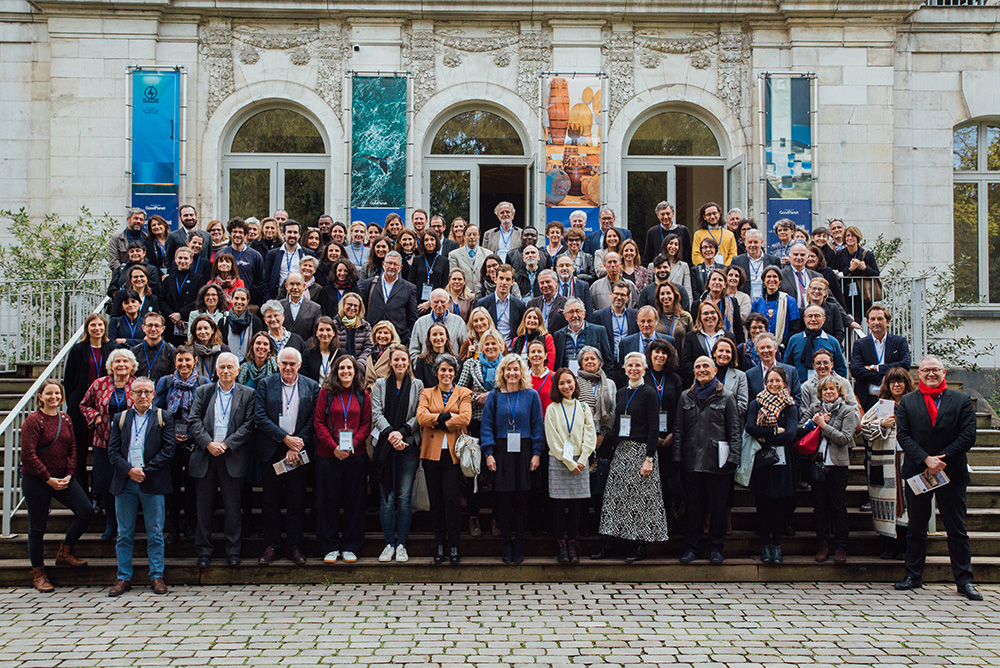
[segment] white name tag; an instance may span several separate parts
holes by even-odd
[[[869,394],[872,396],[878,396],[880,392],[880,385],[875,384],[871,384],[869,390]]]
[[[623,416],[620,418],[619,437],[626,437],[630,436],[631,428],[631,416]]]
[[[354,452],[353,439],[353,430],[343,430],[339,432],[338,449],[345,452]]]
[[[433,289],[432,285],[428,284],[423,284],[421,292],[421,301],[427,301],[430,299],[431,293]]]
[[[507,433],[507,453],[521,453],[521,436],[519,432],[515,431],[512,431]]]
[[[573,445],[567,442],[563,446],[562,458],[567,462],[571,463],[575,463],[574,449]]]
[[[785,446],[777,446],[775,449],[778,459],[776,465],[787,465]]]
[[[664,433],[668,432],[668,414],[665,412],[659,412],[659,432]]]
[[[295,430],[296,417],[291,415],[288,416],[282,415],[279,418],[279,428],[289,434],[294,434]]]
[[[568,366],[569,370],[575,374],[579,373],[580,368],[578,360],[573,359],[568,362]]]
[[[214,430],[213,436],[213,440],[220,443],[224,442],[227,432],[227,427],[223,427],[217,426]]]
[[[854,297],[858,296],[858,287],[856,282],[852,281],[849,285],[848,294],[849,297]]]

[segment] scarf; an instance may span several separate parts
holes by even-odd
[[[491,388],[495,383],[495,373],[499,365],[501,357],[499,356],[491,362],[484,355],[480,355],[479,359],[483,376],[484,388]]]
[[[936,402],[947,388],[946,381],[936,388],[931,388],[927,386],[922,382],[918,382],[918,390],[923,395],[932,427],[935,425],[936,419],[938,412],[938,406]]]
[[[759,407],[757,422],[757,426],[766,426],[777,427],[781,412],[787,407],[794,405],[794,401],[788,392],[787,388],[783,388],[781,392],[776,395],[765,389],[760,392],[756,397]]]
[[[393,473],[393,457],[397,451],[389,442],[388,437],[391,432],[400,430],[408,419],[408,410],[411,381],[409,375],[404,375],[401,386],[397,392],[394,373],[390,373],[385,382],[384,388],[383,415],[390,426],[380,433],[373,452],[373,466],[372,477],[379,481],[385,501],[395,490],[395,477]]]
[[[231,310],[228,315],[228,325],[231,334],[235,334],[238,336],[244,332],[250,325],[252,321],[249,312],[245,311],[243,317],[237,317]]]
[[[353,318],[349,318],[345,316],[341,316],[341,320],[343,324],[346,329],[351,329],[357,327],[360,317],[356,316]]]
[[[177,418],[182,421],[186,421],[194,398],[194,392],[198,384],[198,374],[192,373],[186,381],[181,379],[177,371],[172,374],[173,381],[167,397],[167,410]]]
[[[269,357],[261,367],[257,367],[253,361],[249,359],[242,364],[238,375],[237,382],[248,387],[255,388],[258,381],[264,378],[279,372],[278,370],[275,357]]]
[[[822,335],[822,330],[814,331],[807,329],[804,331],[805,337],[805,342],[802,356],[802,360],[806,367],[806,368],[812,369],[812,361],[813,353],[815,352],[816,342]]]
[[[753,345],[753,340],[749,340],[745,343],[744,352],[750,361],[749,368],[751,368],[761,363],[760,359]]]
[[[316,282],[314,277],[311,278],[305,283],[302,297],[303,301],[311,301],[310,289]]]
[[[602,369],[600,369],[595,373],[585,371],[581,368],[578,373],[581,378],[591,383],[594,387],[595,401],[595,417],[603,423],[606,419],[608,425],[615,411],[615,398],[612,393],[611,384],[607,379]]]
[[[215,345],[207,346],[199,342],[194,342],[193,346],[195,353],[198,358],[203,359],[216,355],[221,352],[221,346],[217,344]]]
[[[820,401],[820,407],[822,412],[830,414],[831,419],[836,416],[844,404],[843,398],[839,398],[833,402],[828,402],[822,399]]]
[[[719,384],[719,379],[713,378],[707,383],[703,385],[700,384],[696,381],[693,386],[694,391],[697,403],[701,406],[705,405],[711,396],[716,390]]]

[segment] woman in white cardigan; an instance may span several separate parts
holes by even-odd
[[[575,375],[568,368],[560,368],[555,373],[549,392],[551,403],[546,412],[544,424],[550,459],[548,469],[549,495],[555,512],[552,523],[553,532],[558,542],[558,563],[577,563],[579,559],[579,547],[576,538],[580,525],[583,503],[590,498],[590,476],[588,462],[596,447],[596,428],[590,408],[579,399],[580,391]]]

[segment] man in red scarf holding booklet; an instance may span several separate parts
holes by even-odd
[[[976,441],[976,417],[971,398],[967,395],[947,389],[946,370],[938,357],[928,356],[920,361],[918,391],[905,395],[900,402],[897,411],[897,441],[905,453],[900,475],[905,479],[922,474],[933,476],[943,471],[950,480],[917,495],[909,485],[904,485],[909,515],[909,527],[907,533],[906,576],[894,585],[897,590],[920,589],[926,554],[927,527],[932,507],[931,500],[934,495],[947,532],[949,555],[958,592],[971,600],[983,600],[973,583],[970,542],[965,526],[966,496],[969,474],[966,454]]]

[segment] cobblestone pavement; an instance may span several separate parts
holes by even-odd
[[[897,593],[887,586],[756,584],[699,585],[398,585],[178,587],[162,598],[138,588],[118,599],[107,599],[105,588],[62,589],[47,597],[27,588],[0,590],[0,666],[38,667],[185,666],[306,666],[340,664],[385,665],[604,665],[645,664],[752,666],[838,666],[847,664],[908,665],[1000,665],[1000,587],[981,587],[987,601],[973,604],[957,596],[953,587],[936,584],[914,593]]]

